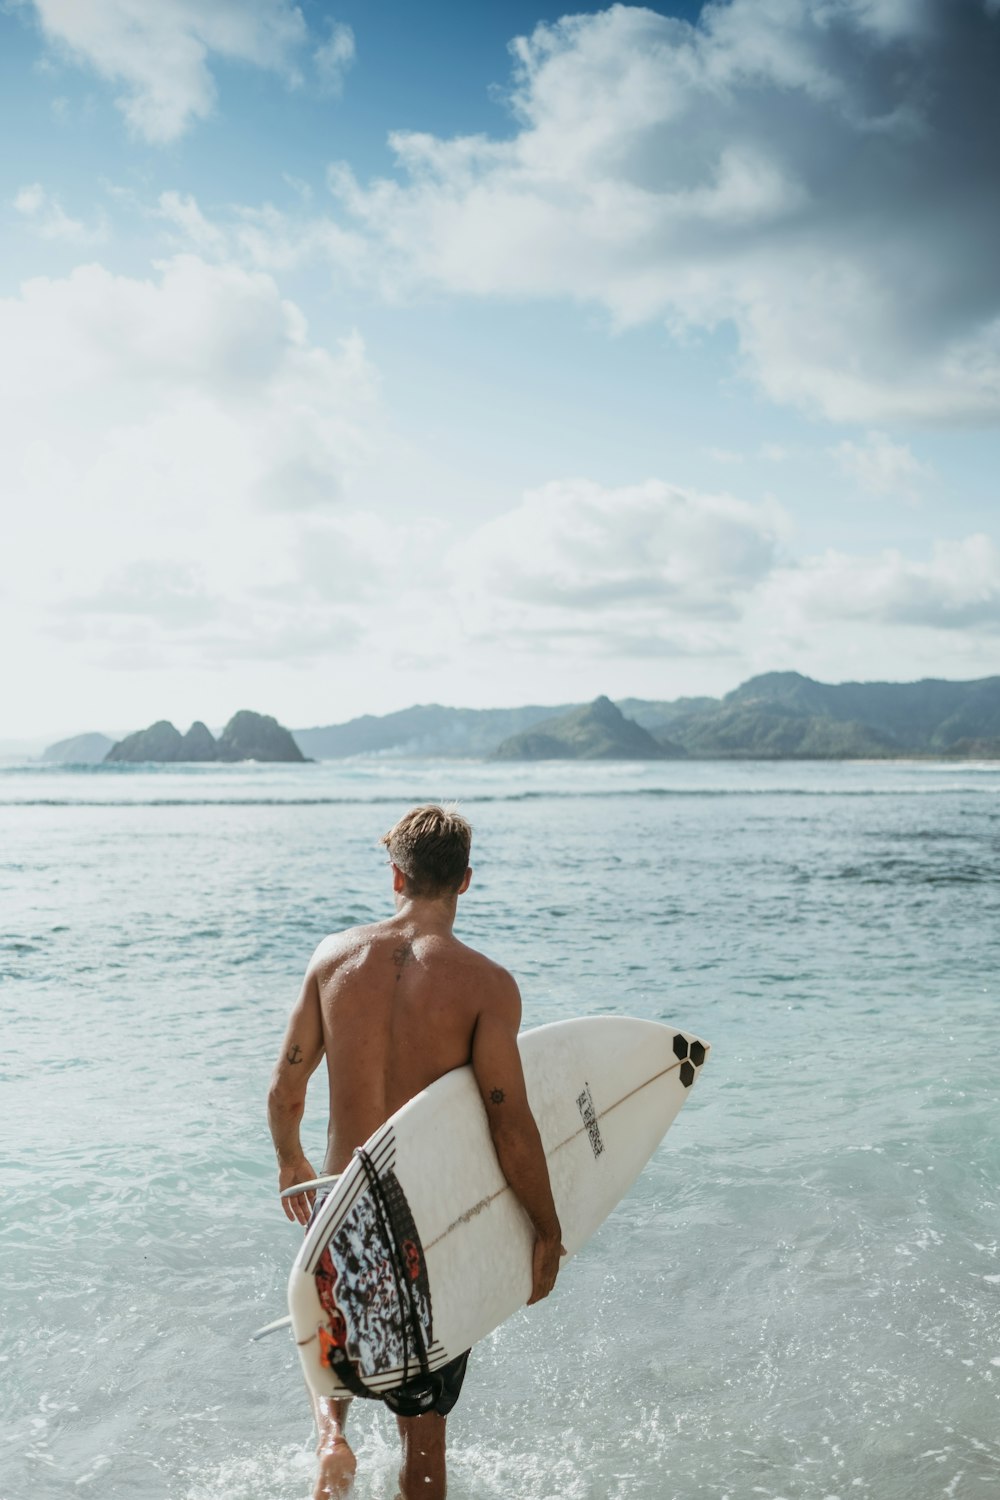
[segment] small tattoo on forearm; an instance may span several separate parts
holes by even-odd
[[[503,1090],[495,1087],[490,1094],[490,1100],[495,1105],[499,1105],[503,1103],[505,1099],[505,1094]]]
[[[392,952],[392,960],[397,970],[397,982],[402,976],[402,970],[406,965],[414,960],[415,954],[411,943],[407,940]]]
[[[288,1063],[293,1065],[302,1061],[302,1053],[301,1048],[298,1044],[294,1044],[286,1054],[286,1059]]]

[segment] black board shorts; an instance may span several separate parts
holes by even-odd
[[[466,1352],[427,1375],[419,1375],[398,1388],[381,1394],[381,1400],[395,1415],[406,1418],[421,1416],[433,1411],[443,1417],[449,1414],[459,1399],[471,1350]]]
[[[433,1412],[443,1417],[448,1415],[457,1403],[464,1381],[471,1349],[465,1352],[432,1372],[420,1373],[404,1384],[389,1391],[379,1393],[378,1397],[396,1416],[405,1418],[416,1417]],[[334,1184],[317,1190],[309,1220],[310,1227],[326,1197],[333,1190]],[[343,1396],[338,1395],[337,1399],[354,1399],[346,1391]]]

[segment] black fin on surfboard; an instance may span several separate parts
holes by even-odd
[[[291,1316],[285,1316],[263,1326],[254,1332],[250,1337],[250,1341],[257,1341],[281,1329],[291,1327]]]

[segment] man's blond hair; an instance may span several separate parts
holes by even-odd
[[[472,834],[471,824],[453,809],[431,804],[414,807],[383,836],[381,842],[387,849],[391,860],[404,875],[406,883],[405,892],[408,897],[433,898],[457,892],[468,868]]]

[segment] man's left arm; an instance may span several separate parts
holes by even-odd
[[[301,1181],[311,1180],[316,1174],[304,1154],[300,1138],[300,1126],[304,1111],[308,1082],[323,1056],[325,1051],[318,982],[312,963],[305,978],[299,998],[292,1012],[280,1054],[272,1076],[268,1097],[268,1121],[279,1167],[279,1192]],[[286,1217],[304,1224],[308,1221],[314,1193],[308,1192],[281,1201]]]

